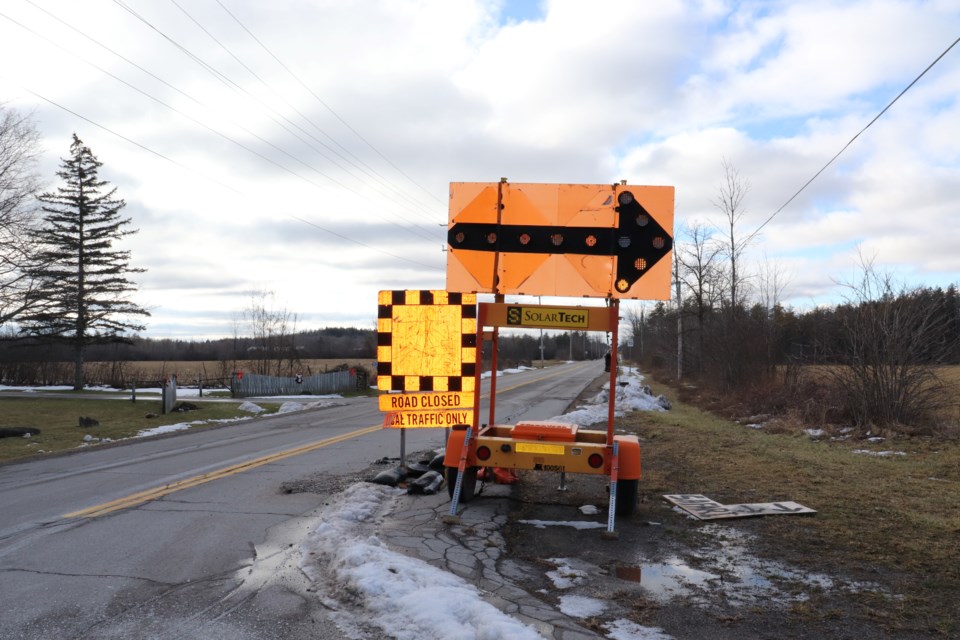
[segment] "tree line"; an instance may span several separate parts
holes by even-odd
[[[956,394],[940,371],[943,366],[960,364],[960,295],[956,284],[943,287],[908,286],[877,266],[872,258],[861,254],[856,278],[839,284],[841,301],[834,306],[799,310],[784,305],[780,299],[788,277],[779,265],[768,262],[750,270],[743,262],[744,251],[757,234],[745,234],[739,229],[750,184],[729,164],[724,164],[724,177],[715,204],[724,217],[721,226],[694,224],[686,229],[685,240],[675,243],[673,270],[674,300],[647,308],[632,308],[626,313],[631,326],[628,338],[643,365],[687,388],[694,386],[702,393],[727,394],[732,402],[766,411],[793,412],[808,421],[853,423],[867,428],[881,424],[911,427],[942,425],[946,409],[956,409]]]

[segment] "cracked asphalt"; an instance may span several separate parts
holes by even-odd
[[[511,576],[523,577],[525,570],[507,560],[502,530],[508,522],[510,506],[510,486],[487,485],[482,495],[461,506],[458,524],[446,524],[443,518],[450,513],[450,503],[445,490],[433,496],[405,495],[397,498],[397,505],[378,533],[381,538],[390,548],[456,574],[479,589],[486,600],[502,611],[535,628],[543,637],[558,640],[578,640],[603,637],[585,627],[575,618],[566,615],[543,600],[517,586]]]

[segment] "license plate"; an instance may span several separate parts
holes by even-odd
[[[523,443],[517,443],[515,446],[517,453],[532,453],[558,455],[563,455],[565,452],[565,447],[562,445]]]

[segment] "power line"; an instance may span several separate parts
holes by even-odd
[[[50,104],[116,137],[174,165],[211,181],[241,196],[249,195],[216,179],[171,158],[115,131],[60,104],[14,81],[21,89]],[[430,269],[435,267],[375,247],[293,214],[284,213],[285,216],[318,229],[343,240],[402,261]]]
[[[169,0],[175,6],[215,43],[228,54],[273,95],[288,107],[310,126],[356,160],[355,162],[299,127],[297,128],[342,160],[363,173],[369,178],[384,186],[415,207],[424,207],[423,203],[410,196],[377,171],[351,152],[304,114],[300,110],[277,91],[263,78],[252,69],[248,65],[183,7],[177,0]],[[252,37],[249,31],[228,11],[227,13]]]
[[[0,17],[5,18],[28,32],[65,52],[69,53],[90,66],[136,92],[233,144],[286,172],[319,188],[318,184],[298,174],[292,170],[221,132],[213,128],[144,91],[97,65],[70,51],[5,14],[0,13]],[[285,151],[254,133],[236,124],[247,133],[281,153],[302,164],[307,168],[316,171],[339,186],[348,188],[333,178],[308,165]]]
[[[446,203],[438,198],[408,175],[363,136],[358,132],[291,70],[228,9],[223,4],[220,0],[216,0],[226,13],[237,22],[240,27],[246,31],[255,42],[259,45],[293,78],[325,108],[359,139],[412,184],[420,189],[434,200],[445,207]]]
[[[77,58],[93,68],[121,83],[138,93],[238,147],[317,188],[322,188],[319,184],[268,157],[228,135],[210,126],[126,81],[94,63],[68,50],[64,47],[11,17],[0,12],[1,16],[38,38]],[[210,107],[127,58],[32,2],[27,0],[29,4],[100,47],[182,95],[201,107],[213,111]],[[252,137],[308,169],[317,173],[334,184],[359,196],[360,193],[300,159],[273,143],[226,116],[222,118],[227,120]],[[410,227],[384,220],[410,234],[416,231]],[[434,240],[435,236],[424,233],[415,233],[423,239]]]
[[[278,114],[280,118],[328,149],[330,147],[309,134],[304,130],[251,93],[158,28],[152,23],[121,0],[112,0],[116,4],[163,38],[228,88],[243,95],[257,103],[273,122],[282,128],[288,133],[363,184],[363,180],[325,154],[278,119],[272,114]],[[407,225],[412,224],[414,228],[408,226],[400,226],[406,233],[413,233],[429,240],[436,239],[436,234],[431,230],[415,231],[423,228],[407,220]],[[337,185],[359,196],[364,195],[336,180],[315,168],[309,167]],[[396,215],[403,220],[403,216]]]
[[[818,171],[795,193],[782,205],[775,211],[752,233],[743,242],[748,242],[760,232],[767,224],[796,198],[840,156],[852,145],[854,141],[870,127],[909,90],[955,46],[960,42],[960,37],[950,45],[911,82],[865,126],[855,135]]]
[[[189,172],[193,173],[213,182],[239,195],[244,195],[241,191],[219,180],[181,163],[163,154],[106,127],[24,86],[16,81],[12,81],[23,89],[37,98],[111,134],[130,144],[135,146],[151,154],[169,162]]]

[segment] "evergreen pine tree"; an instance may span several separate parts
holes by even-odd
[[[137,288],[126,276],[145,270],[129,267],[130,252],[114,249],[113,243],[137,231],[127,228],[131,220],[120,218],[120,210],[127,204],[121,199],[115,199],[116,188],[106,190],[108,183],[98,178],[98,169],[103,165],[74,133],[69,158],[61,159],[61,169],[56,173],[64,182],[56,191],[40,194],[44,222],[36,235],[41,247],[39,263],[32,275],[42,284],[33,295],[38,306],[20,322],[23,332],[42,340],[63,341],[72,345],[74,354],[74,389],[81,390],[84,384],[83,362],[86,347],[92,343],[111,342],[129,342],[128,333],[144,330],[144,325],[136,321],[137,317],[149,316],[149,312],[132,302],[129,297]]]

